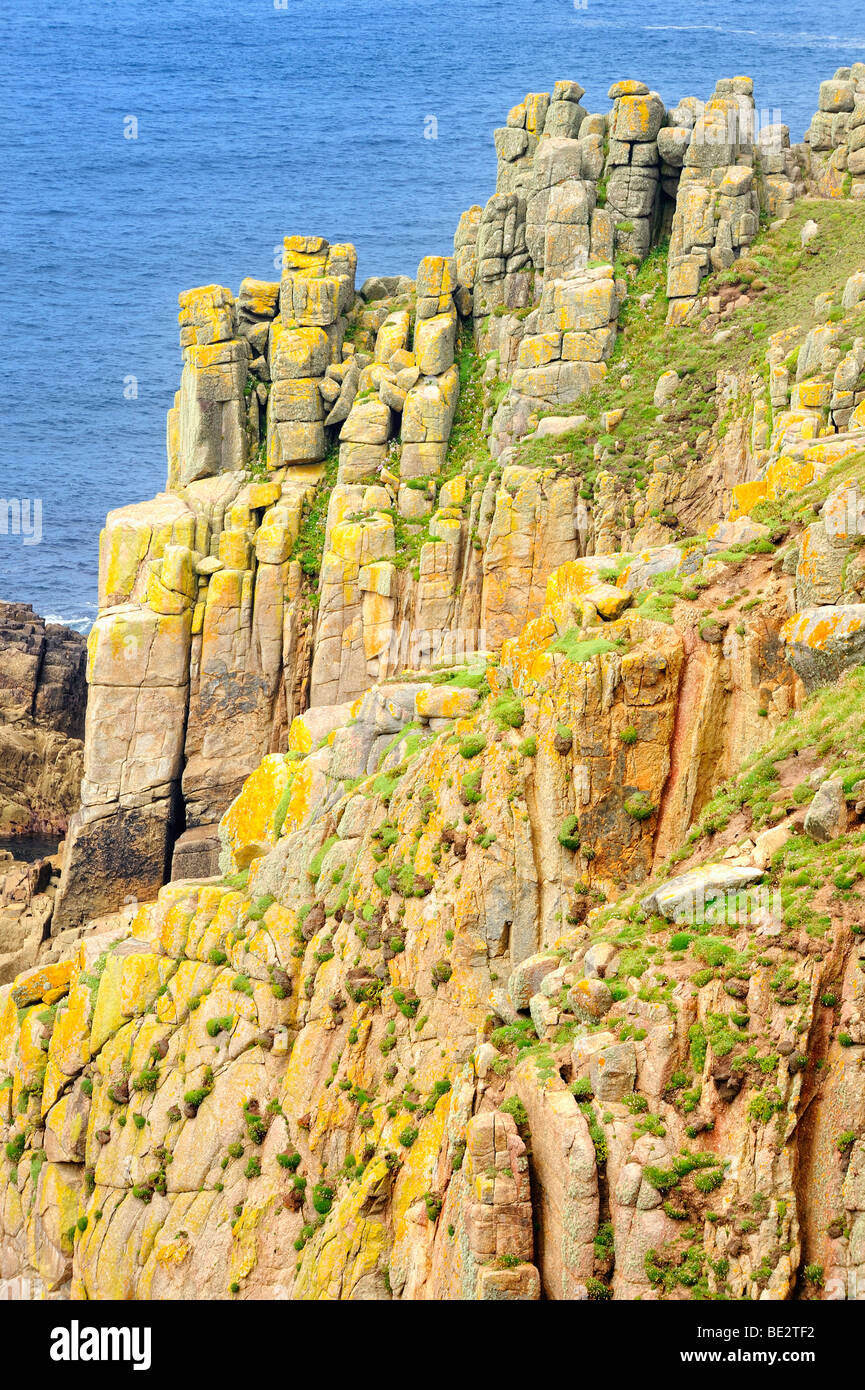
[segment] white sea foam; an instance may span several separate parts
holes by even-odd
[[[53,613],[47,613],[44,619],[46,623],[62,625],[85,635],[89,632],[95,620],[95,609],[93,614],[87,616],[75,615],[70,617],[63,614]]]

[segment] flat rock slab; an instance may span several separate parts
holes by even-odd
[[[699,924],[706,906],[710,909],[727,893],[735,891],[757,882],[763,877],[763,870],[755,867],[743,867],[713,864],[695,870],[668,881],[640,902],[643,910],[652,913],[657,912],[671,920]]]

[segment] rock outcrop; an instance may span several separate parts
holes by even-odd
[[[815,192],[824,197],[865,197],[865,75],[865,64],[858,62],[847,68],[839,68],[833,77],[820,84],[819,105],[805,138],[808,149],[808,179]]]
[[[44,622],[28,605],[0,603],[0,835],[56,834],[59,839],[78,804],[83,755],[84,717],[86,699],[84,639],[68,628]]]

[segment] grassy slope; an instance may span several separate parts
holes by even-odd
[[[653,442],[659,454],[682,448],[677,468],[698,457],[697,438],[715,422],[714,386],[718,369],[743,370],[750,368],[767,379],[765,352],[770,335],[799,322],[804,331],[811,325],[814,297],[829,290],[839,295],[848,276],[865,263],[865,206],[850,202],[835,204],[802,200],[787,223],[761,232],[748,258],[736,263],[736,269],[705,280],[702,290],[709,295],[723,283],[740,283],[744,289],[763,285],[750,305],[722,321],[730,336],[720,343],[701,331],[700,320],[682,327],[666,327],[666,247],[657,247],[629,281],[628,298],[622,307],[616,344],[605,382],[572,407],[556,408],[544,413],[589,415],[589,425],[575,434],[527,442],[518,449],[519,462],[548,466],[563,455],[583,472],[586,495],[590,495],[599,466],[592,456],[596,441],[621,452],[599,467],[618,473],[629,487],[644,491],[651,466],[645,463]],[[684,376],[672,420],[660,421],[652,398],[660,373],[672,369]],[[614,438],[601,434],[600,415],[605,411],[621,408],[626,412]],[[803,251],[800,245],[801,226],[813,215],[821,228],[815,243]],[[654,296],[645,309],[640,307],[641,297]]]

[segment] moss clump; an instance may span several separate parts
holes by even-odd
[[[602,638],[586,640],[582,636],[582,629],[574,627],[557,639],[548,649],[552,653],[561,653],[573,664],[582,664],[597,656],[622,650],[620,645]]]
[[[459,749],[459,753],[464,759],[469,760],[479,755],[487,747],[487,738],[483,735],[479,733],[469,735],[460,742]]]
[[[328,837],[313,857],[307,868],[307,874],[310,880],[314,882],[318,879],[321,873],[323,860],[328,852],[339,839],[337,834]]]
[[[274,840],[279,840],[292,798],[293,788],[290,784],[283,790],[274,812],[271,827],[272,836]]]
[[[443,1205],[443,1199],[436,1193],[427,1191],[423,1195],[423,1199],[425,1204],[427,1216],[430,1223],[434,1223],[437,1220]]]
[[[160,1072],[154,1068],[147,1069],[141,1071],[138,1076],[134,1078],[132,1084],[134,1090],[141,1092],[152,1092],[156,1090],[158,1084]]]
[[[464,805],[470,805],[479,803],[485,798],[480,789],[480,784],[483,770],[479,768],[466,774],[461,780],[461,799]]]
[[[612,1297],[612,1293],[608,1285],[596,1278],[590,1276],[586,1281],[586,1290],[589,1301],[609,1301]]]
[[[663,1193],[677,1186],[681,1179],[681,1175],[674,1169],[663,1169],[647,1164],[643,1169],[643,1175],[646,1180],[656,1190]]]
[[[334,1188],[324,1181],[321,1181],[314,1186],[312,1199],[314,1208],[319,1215],[326,1216],[331,1209],[335,1193]]]
[[[558,841],[563,847],[576,852],[580,847],[580,839],[577,815],[571,814],[564,821],[558,833]]]
[[[6,1143],[5,1148],[5,1154],[10,1163],[16,1166],[23,1154],[26,1142],[23,1133],[18,1132],[12,1140]]]
[[[525,712],[523,702],[511,691],[503,694],[494,702],[490,711],[492,716],[501,727],[517,729],[521,727],[525,720]]]
[[[647,794],[643,792],[636,792],[625,800],[624,809],[631,818],[639,822],[646,820],[655,814],[657,809]]]
[[[292,558],[297,559],[304,574],[312,580],[318,576],[323,556],[328,506],[331,492],[337,481],[339,449],[337,444],[331,451],[325,462],[325,473],[317,490],[310,509],[302,523],[292,553]]]
[[[724,964],[730,960],[736,953],[730,942],[718,937],[704,936],[694,940],[691,952],[708,966],[716,967]]]
[[[228,1032],[231,1028],[233,1021],[233,1016],[226,1016],[210,1019],[206,1025],[206,1031],[208,1036],[213,1039],[223,1032]]]
[[[554,745],[555,751],[561,755],[567,754],[571,749],[573,745],[573,732],[571,728],[561,723],[557,723],[554,741]]]

